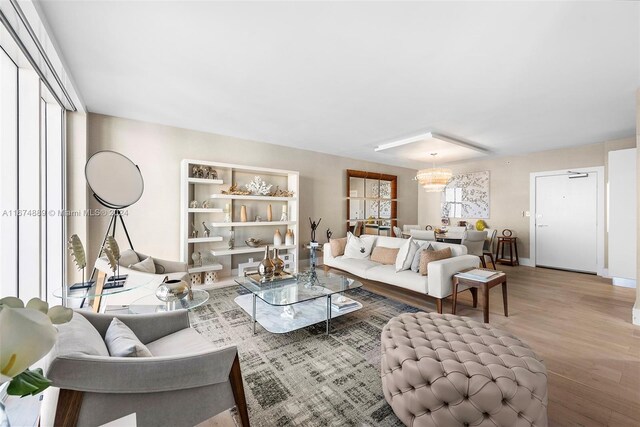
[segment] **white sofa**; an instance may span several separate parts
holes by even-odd
[[[325,269],[334,268],[351,274],[367,280],[393,285],[412,292],[435,298],[438,312],[442,314],[442,300],[452,294],[452,276],[460,270],[478,267],[479,260],[477,256],[467,255],[467,248],[461,245],[433,242],[429,242],[437,250],[449,247],[452,252],[453,258],[430,262],[428,266],[428,276],[423,276],[410,270],[396,272],[395,265],[385,265],[366,259],[360,259],[344,258],[343,256],[333,257],[330,244],[326,243],[323,249],[323,261]],[[399,248],[408,240],[400,238],[373,235],[366,237],[374,240],[373,249],[377,246]],[[413,239],[421,245],[424,241]]]

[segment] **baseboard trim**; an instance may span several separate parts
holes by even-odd
[[[522,266],[536,267],[535,266],[531,260],[530,258],[519,258],[519,264]]]
[[[635,326],[636,325],[640,326],[640,304],[636,303],[637,304],[633,307],[632,314],[632,322]]]
[[[637,284],[636,280],[623,278],[612,277],[612,284],[616,286],[628,288],[636,288]]]

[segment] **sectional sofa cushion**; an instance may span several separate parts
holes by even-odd
[[[105,356],[109,356],[108,350],[102,337],[98,331],[85,317],[75,311],[70,322],[64,324],[56,325],[59,331],[55,349],[58,354],[65,356],[69,355]],[[82,337],[81,340],[75,338]]]
[[[427,242],[428,243],[424,243],[419,247],[414,256],[411,265],[411,270],[416,273],[419,273],[419,267],[421,254],[423,250],[426,250],[435,251],[435,249],[431,243]]]
[[[330,239],[330,243],[331,251],[333,257],[336,257],[344,255],[345,249],[347,242],[347,238],[346,237],[342,238]]]
[[[127,249],[123,251],[122,251],[120,255],[121,255],[119,260],[118,261],[121,266],[123,266],[127,267],[130,265],[138,263],[140,260],[136,252],[131,249]]]
[[[369,236],[365,235],[358,237],[349,232],[347,236],[347,242],[345,248],[344,258],[361,259],[368,259],[371,253],[374,241],[375,241],[374,236]]]
[[[150,256],[145,259],[135,264],[129,265],[128,268],[137,271],[156,274],[154,273],[156,273],[155,265],[153,260]]]
[[[377,262],[384,265],[390,265],[395,264],[400,250],[399,248],[390,248],[379,246],[373,248],[371,255],[371,261]]]
[[[428,276],[422,276],[413,272],[410,270],[406,270],[396,273],[394,265],[383,265],[377,264],[377,266],[366,270],[364,277],[369,280],[385,283],[391,285],[397,286],[424,294],[428,294]]]
[[[355,275],[361,277],[366,278],[366,271],[371,268],[382,265],[369,259],[354,259],[344,258],[344,256],[339,257],[335,258],[331,261],[331,266]]]
[[[420,259],[420,264],[419,269],[420,275],[425,276],[428,274],[428,265],[430,262],[437,261],[450,258],[452,257],[452,252],[450,248],[445,248],[445,249],[433,251],[423,250]]]

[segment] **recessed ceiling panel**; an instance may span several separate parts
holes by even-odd
[[[432,153],[437,153],[436,160],[438,164],[454,162],[480,157],[488,155],[487,151],[459,141],[438,134],[428,133],[416,137],[384,144],[377,147],[375,151],[382,153],[396,159],[408,161],[429,162],[433,161]]]

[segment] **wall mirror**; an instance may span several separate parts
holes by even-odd
[[[397,176],[356,170],[347,170],[347,230],[357,234],[366,234],[393,235],[392,228],[397,225]]]

